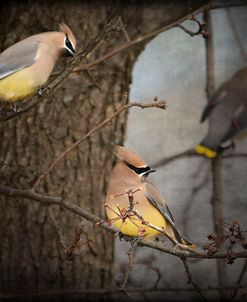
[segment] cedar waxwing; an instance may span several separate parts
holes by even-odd
[[[247,66],[237,72],[233,77],[222,85],[213,96],[203,113],[201,119],[202,122],[209,117],[209,127],[207,136],[204,139],[196,148],[197,153],[204,155],[209,158],[214,158],[225,149],[222,144],[231,139],[247,128]]]
[[[151,169],[139,156],[130,150],[121,146],[116,146],[116,153],[118,161],[114,167],[110,177],[107,195],[106,198],[106,213],[110,223],[116,227],[122,234],[135,237],[148,237],[162,234],[157,230],[150,227],[151,224],[159,228],[164,230],[168,237],[173,243],[178,245],[187,249],[194,249],[195,246],[181,235],[179,233],[175,226],[173,217],[164,199],[156,187],[152,183],[147,180],[148,174],[156,170]],[[132,188],[133,196],[134,210],[138,212],[147,224],[143,224],[141,218],[133,214],[133,213],[127,217],[123,215],[128,211],[130,206],[129,197],[126,192]]]
[[[51,73],[58,58],[65,56],[74,56],[75,54],[76,40],[72,32],[66,24],[59,24],[59,32],[47,32],[33,35],[9,47],[0,54],[0,104],[12,103],[23,100],[35,94],[39,88],[46,83]]]

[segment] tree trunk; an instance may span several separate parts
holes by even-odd
[[[103,120],[118,107],[123,97],[124,92],[128,90],[131,79],[131,72],[134,62],[142,47],[138,47],[102,64],[92,71],[93,80],[86,72],[71,76],[45,101],[16,119],[0,124],[0,180],[2,184],[25,189],[31,188],[37,178],[47,165],[68,146]],[[26,200],[6,198],[0,195],[0,295],[17,296],[38,294],[34,300],[47,298],[51,294],[54,301],[68,298],[69,302],[77,296],[65,292],[87,289],[97,289],[111,287],[113,275],[113,237],[91,223],[83,223],[84,232],[81,236],[81,241],[94,240],[90,245],[86,244],[76,250],[81,256],[68,257],[60,243],[55,229],[50,220],[47,208]],[[40,192],[51,195],[61,195],[97,215],[104,217],[104,200],[108,176],[113,165],[112,145],[123,143],[125,130],[126,114],[123,114],[109,125],[95,134],[63,159],[37,189]],[[112,6],[110,2],[84,1],[49,1],[29,1],[25,3],[8,1],[0,15],[1,32],[0,37],[1,50],[31,34],[58,29],[59,22],[64,22],[70,26],[78,40],[77,50],[83,48],[99,31],[109,16]],[[147,7],[143,5],[125,7],[123,13],[130,34],[147,32],[162,24],[167,24],[190,12],[192,8],[185,2],[176,6],[171,3],[163,4],[158,2]],[[62,230],[66,245],[69,246],[75,238],[75,230],[81,220],[75,215],[54,206],[53,211]],[[104,54],[118,43],[124,43],[124,36],[120,31],[107,37],[88,59],[92,60]],[[60,70],[67,61],[61,59],[56,69]],[[87,294],[87,300],[96,298]],[[202,4],[197,1],[196,6]]]

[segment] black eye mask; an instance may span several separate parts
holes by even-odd
[[[75,52],[75,51],[70,41],[66,35],[65,44],[74,54]]]
[[[128,163],[126,163],[128,167],[134,171],[136,172],[134,173],[141,174],[150,170],[152,169],[148,166],[139,168],[138,168]]]

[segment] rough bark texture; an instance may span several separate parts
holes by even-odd
[[[120,104],[124,93],[130,85],[132,66],[143,46],[121,54],[99,65],[92,72],[94,78],[101,88],[99,89],[86,73],[69,77],[48,99],[17,119],[0,124],[0,183],[20,188],[30,188],[43,170],[60,153],[77,139],[104,119]],[[57,238],[56,232],[49,219],[46,208],[25,200],[11,200],[0,195],[0,295],[17,295],[27,293],[42,293],[57,292],[61,294],[53,296],[53,300],[62,300],[62,292],[86,289],[111,287],[113,274],[113,237],[91,224],[86,222],[85,230],[93,241],[90,248],[86,245],[82,247],[82,257],[74,256],[71,260],[65,259],[64,251]],[[104,216],[103,202],[107,184],[107,180],[113,164],[112,145],[123,143],[125,130],[126,114],[122,114],[119,118],[85,142],[61,161],[43,183],[38,187],[38,191],[53,195],[62,195],[71,199],[79,205],[100,216]],[[39,1],[22,3],[9,1],[0,15],[1,32],[0,37],[1,50],[31,34],[57,29],[59,22],[65,22],[70,26],[78,40],[78,49],[82,48],[101,28],[108,17],[113,5],[109,2],[83,1],[55,1],[51,2]],[[123,10],[124,21],[130,34],[145,34],[158,26],[170,23],[191,11],[191,6],[185,2],[177,4],[172,1],[164,4],[160,2],[125,6]],[[54,212],[61,227],[68,245],[73,242],[75,230],[81,220],[75,215],[54,207]],[[124,42],[124,36],[120,31],[111,34],[93,53],[88,59],[93,60],[108,51],[111,47]],[[67,61],[63,60],[56,66],[59,71]],[[95,300],[95,296],[87,295],[87,298]],[[192,5],[199,7],[200,1]],[[82,235],[82,239],[89,239]]]

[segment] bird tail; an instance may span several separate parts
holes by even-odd
[[[216,151],[209,148],[201,144],[200,144],[196,146],[195,151],[199,154],[203,155],[208,158],[210,159],[214,158],[219,154]]]
[[[200,122],[203,123],[207,118],[211,112],[212,108],[213,107],[207,106],[206,106],[201,116]]]
[[[179,246],[185,249],[194,250],[196,247],[194,243],[193,243],[185,237],[179,233],[177,229],[173,226],[171,225],[174,236],[175,242],[179,244]]]
[[[191,250],[195,250],[196,246],[195,244],[183,236],[181,236],[182,242],[179,244],[181,244],[186,247],[186,248]]]

